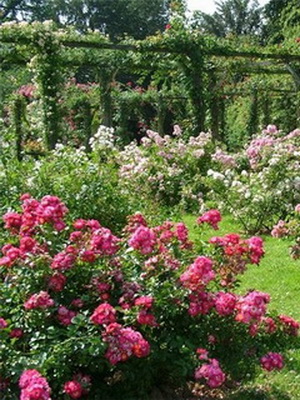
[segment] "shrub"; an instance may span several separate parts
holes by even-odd
[[[49,399],[49,385],[54,399],[64,395],[68,398],[146,398],[154,386],[168,386],[175,388],[194,378],[206,382],[209,387],[213,388],[237,379],[245,379],[253,374],[260,362],[266,370],[283,367],[283,359],[274,352],[291,343],[299,328],[299,324],[288,316],[271,317],[267,314],[268,294],[252,290],[241,297],[233,292],[238,282],[238,275],[244,272],[248,264],[258,264],[264,252],[262,240],[256,236],[246,240],[235,234],[211,238],[210,244],[198,239],[194,244],[189,239],[185,224],[168,222],[151,228],[141,214],[132,215],[119,238],[96,220],[78,219],[71,225],[66,224],[67,208],[56,196],[45,196],[39,202],[27,194],[22,196],[22,212],[9,212],[4,215],[5,227],[10,234],[8,243],[2,247],[0,293],[2,301],[0,305],[0,368],[2,399],[16,399],[22,390],[22,399]],[[199,234],[206,223],[215,225],[216,219],[206,217],[200,220]],[[35,398],[30,392],[36,388],[41,391]]]

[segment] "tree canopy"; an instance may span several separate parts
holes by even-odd
[[[251,1],[249,0],[223,0],[216,2],[217,10],[211,15],[200,11],[194,12],[193,25],[203,30],[208,33],[221,37],[225,37],[229,34],[242,35],[250,35],[258,33],[262,27],[261,14],[262,8],[259,7],[258,0]]]
[[[159,31],[163,30],[168,20],[169,0],[59,0],[4,0],[1,7],[0,20],[4,21],[14,19],[19,19],[27,21],[43,21],[51,19],[62,25],[67,25],[72,24],[79,30],[83,32],[89,29],[93,30],[97,29],[109,35],[111,39],[116,39],[128,35],[138,39],[142,39]]]

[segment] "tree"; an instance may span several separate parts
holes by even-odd
[[[22,0],[3,0],[1,5],[0,6],[0,22],[4,21],[8,19],[15,19],[20,8],[20,7],[24,1]]]
[[[42,21],[51,19],[62,25],[72,24],[79,30],[83,32],[89,29],[93,30],[98,29],[103,32],[108,34],[113,39],[117,39],[128,35],[138,39],[142,39],[159,31],[163,31],[168,20],[169,0],[65,0],[5,0],[3,8],[2,20],[7,19],[20,19],[28,21]]]
[[[223,0],[216,3],[218,9],[211,15],[198,11],[194,13],[193,22],[194,27],[198,28],[206,32],[223,38],[229,34],[242,35],[250,35],[258,33],[261,27],[261,9],[257,0],[249,1],[251,0]]]
[[[284,30],[290,27],[295,27],[296,25],[300,25],[300,0],[270,0],[264,8],[264,15],[265,23],[263,27],[262,35],[265,42],[274,43],[280,43],[284,38]]]

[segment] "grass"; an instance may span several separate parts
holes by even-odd
[[[238,291],[245,294],[250,288],[269,293],[271,296],[270,310],[275,311],[279,314],[287,314],[300,321],[300,260],[292,260],[289,254],[290,241],[276,239],[269,236],[264,236],[266,255],[259,266],[251,266],[241,278],[241,286]],[[286,366],[282,372],[261,373],[249,388],[244,388],[236,393],[230,394],[230,400],[300,400],[300,342],[299,348],[289,351],[286,355]],[[225,217],[221,223],[219,231],[208,229],[205,235],[204,239],[217,235],[221,236],[227,233],[241,233],[241,227],[229,217]],[[191,215],[185,215],[183,219],[191,231],[191,238],[195,237],[195,221],[196,217]]]

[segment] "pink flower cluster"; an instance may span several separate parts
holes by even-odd
[[[70,245],[66,250],[59,253],[55,255],[52,262],[50,266],[51,269],[64,271],[72,268],[74,265],[76,261],[76,253],[75,255],[73,249]]]
[[[5,319],[1,318],[0,319],[0,329],[5,329],[8,325],[7,321]]]
[[[101,255],[101,256],[108,255],[112,255],[116,253],[119,248],[118,243],[119,243],[119,239],[115,236],[112,233],[109,229],[101,227],[101,228],[94,231],[90,242],[90,247],[94,254]]]
[[[64,384],[64,393],[65,393],[73,399],[79,399],[83,394],[83,389],[81,385],[78,381],[72,380],[73,381],[69,381]]]
[[[288,228],[286,225],[285,221],[281,220],[272,228],[271,235],[276,238],[280,238],[286,236],[288,233]]]
[[[262,357],[260,361],[262,368],[268,371],[277,370],[281,370],[284,366],[284,361],[282,355],[278,353],[270,352],[268,353]]]
[[[213,264],[212,260],[204,256],[200,256],[196,258],[196,259],[180,277],[180,281],[184,287],[194,291],[202,290],[209,282],[215,278],[215,273],[212,268]]]
[[[59,306],[58,310],[58,314],[57,318],[60,323],[65,326],[69,326],[72,322],[72,320],[77,314],[77,312],[70,310],[63,306]]]
[[[128,222],[124,230],[126,234],[127,233],[134,233],[138,227],[142,226],[147,227],[147,222],[145,218],[141,213],[138,212],[128,217],[127,218]]]
[[[72,268],[75,264],[79,256],[82,261],[91,263],[95,261],[98,256],[110,256],[115,254],[119,248],[119,238],[113,235],[109,229],[102,227],[98,221],[94,220],[82,220],[82,219],[74,222],[73,226],[78,230],[71,233],[69,240],[75,244],[73,245],[69,245],[61,252],[55,255],[51,264],[51,269],[65,271]]]
[[[51,390],[47,381],[37,370],[31,369],[32,370],[27,370],[23,372],[21,376],[19,381],[19,385],[21,389],[21,393],[20,400],[51,400],[50,396]]]
[[[36,86],[31,84],[26,84],[28,85],[22,85],[17,91],[17,93],[29,99],[33,97],[34,93],[36,90]]]
[[[212,237],[209,242],[218,247],[222,248],[224,260],[218,271],[222,279],[222,285],[227,286],[236,280],[235,276],[245,272],[247,263],[258,264],[264,254],[263,241],[260,237],[255,237],[245,240],[241,239],[238,234],[228,234],[223,237]]]
[[[219,362],[215,359],[210,359],[209,362],[197,368],[195,372],[195,378],[196,380],[205,379],[206,382],[210,388],[214,388],[219,387],[223,384],[226,378],[226,377],[219,365]]]
[[[212,160],[215,161],[219,162],[226,167],[233,168],[237,165],[237,164],[234,158],[230,155],[226,153],[220,149],[218,149],[212,156]]]
[[[297,336],[300,328],[300,323],[297,322],[297,321],[290,317],[285,315],[281,315],[280,314],[279,319],[284,328],[285,332],[292,336]]]
[[[210,225],[213,229],[217,230],[219,229],[218,224],[222,219],[221,215],[219,211],[215,209],[211,209],[198,218],[197,221],[198,224],[206,223]]]
[[[260,321],[265,316],[266,312],[266,305],[270,302],[270,298],[269,294],[257,291],[253,291],[246,295],[247,296],[240,297],[236,305],[237,314],[236,316],[236,320],[243,323],[248,324],[256,321]]]
[[[249,159],[251,167],[255,168],[260,159],[261,155],[263,149],[267,148],[271,148],[276,142],[276,139],[270,136],[263,136],[252,140],[249,146],[246,151],[246,153]]]
[[[64,393],[65,393],[73,399],[78,399],[82,397],[82,396],[86,396],[89,392],[91,384],[91,378],[89,375],[85,375],[81,373],[77,373],[79,374],[74,375],[72,379],[64,384],[64,388],[63,389]]]
[[[102,303],[104,304],[99,305],[94,311],[90,319],[94,324],[99,325],[107,325],[115,322],[116,320],[116,310],[111,305],[107,303]]]
[[[235,311],[235,307],[237,302],[237,296],[231,293],[228,293],[220,292],[216,294],[215,299],[215,307],[218,314],[222,316],[226,316],[231,314]]]
[[[54,305],[54,301],[50,296],[48,292],[42,291],[40,292],[32,295],[24,304],[24,308],[27,310],[38,309],[38,308],[43,309],[45,309]]]
[[[67,281],[67,280],[66,276],[61,273],[57,272],[49,278],[48,284],[48,288],[54,291],[55,292],[61,292],[64,288]]]
[[[6,229],[10,229],[12,233],[19,233],[23,235],[31,234],[36,226],[48,223],[54,226],[54,227],[58,232],[65,228],[65,223],[62,221],[68,210],[58,197],[48,195],[43,197],[40,202],[32,198],[29,194],[26,194],[21,197],[22,202],[22,214],[13,213],[9,212],[3,216],[3,221],[4,219]]]
[[[29,254],[35,254],[46,250],[41,246],[39,246],[36,240],[29,236],[34,233],[36,227],[47,223],[53,225],[57,231],[64,229],[65,225],[63,218],[68,211],[64,204],[56,196],[44,196],[40,202],[32,198],[29,194],[26,194],[21,197],[22,202],[22,214],[11,212],[6,213],[3,217],[5,224],[5,228],[10,230],[12,234],[20,234],[20,244],[19,248],[13,246],[9,244],[4,246],[1,250],[4,256],[0,260],[0,265],[9,267],[13,266],[16,261],[20,259],[26,259]]]
[[[129,240],[129,245],[136,250],[138,250],[143,254],[145,255],[150,253],[153,252],[156,242],[156,236],[152,229],[148,228],[149,227],[139,226],[135,231]]]
[[[22,259],[26,259],[30,252],[32,254],[36,254],[41,251],[42,251],[42,247],[38,245],[36,240],[28,236],[20,237],[20,244],[19,248],[9,244],[4,245],[1,249],[3,256],[0,260],[0,266],[12,267],[18,260]]]
[[[135,306],[137,306],[141,308],[141,309],[138,314],[137,318],[137,322],[143,325],[156,326],[158,326],[155,317],[149,310],[152,308],[154,300],[153,297],[149,296],[142,296],[136,299],[135,300]]]
[[[214,297],[212,293],[202,292],[198,292],[200,293],[194,293],[189,295],[190,304],[189,307],[188,313],[192,316],[194,317],[198,315],[203,315],[208,314],[215,304],[214,299]]]
[[[105,331],[102,335],[104,341],[108,344],[108,348],[106,352],[105,356],[112,365],[114,365],[122,361],[126,361],[130,357],[134,355],[139,358],[145,357],[149,355],[150,351],[150,346],[148,342],[144,339],[140,332],[135,331],[131,328],[125,328],[120,325],[121,324],[113,323],[106,327]]]

